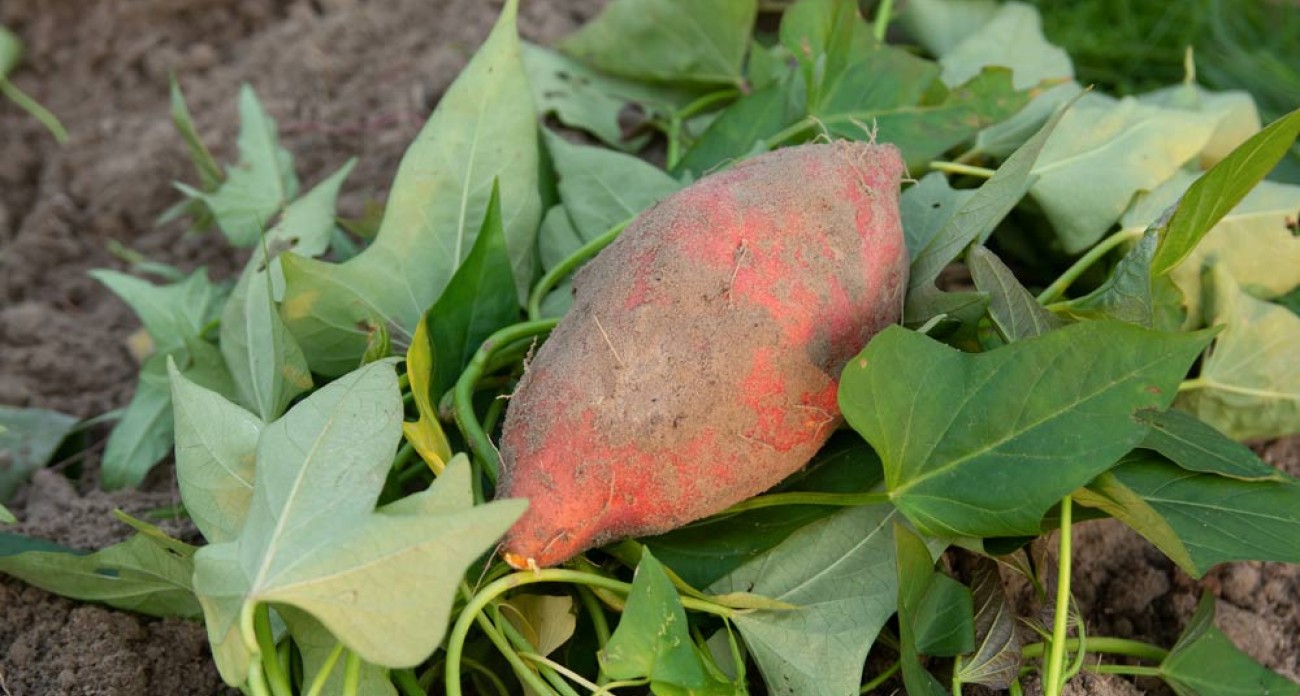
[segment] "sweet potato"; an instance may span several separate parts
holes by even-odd
[[[843,366],[877,331],[900,318],[908,264],[898,209],[898,192],[904,164],[893,145],[840,142],[794,147],[760,155],[685,188],[639,216],[617,240],[574,277],[574,306],[531,361],[509,404],[501,446],[502,474],[497,497],[527,497],[531,506],[505,537],[505,559],[516,567],[554,565],[586,549],[621,537],[660,533],[718,511],[769,488],[805,464],[842,420],[836,404],[837,378]]]

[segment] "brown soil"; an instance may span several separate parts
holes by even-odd
[[[214,235],[186,235],[181,225],[159,227],[153,220],[177,199],[172,180],[193,181],[182,143],[169,122],[167,80],[173,70],[182,82],[201,135],[222,162],[232,160],[236,131],[235,103],[239,83],[251,82],[278,123],[305,186],[320,180],[353,155],[361,157],[339,203],[345,215],[358,216],[367,200],[383,198],[404,148],[488,30],[500,7],[500,0],[114,0],[6,0],[0,6],[0,23],[24,38],[28,53],[12,80],[62,119],[73,138],[62,148],[23,113],[0,101],[0,404],[52,408],[87,418],[126,405],[137,369],[125,342],[138,325],[127,308],[85,274],[94,267],[125,268],[107,249],[111,240],[186,271],[206,265],[215,278],[228,278],[243,260]],[[89,694],[119,696],[227,693],[212,666],[200,624],[147,618],[71,602],[0,577],[0,695]],[[1202,585],[1219,595],[1220,625],[1244,650],[1294,678],[1300,675],[1299,569],[1276,564],[1238,564],[1217,571],[1199,584],[1184,577],[1146,543],[1117,525],[1093,523],[1082,527],[1076,584],[1093,635],[1133,636],[1169,645],[1180,630]],[[175,502],[174,482],[166,469],[151,475],[140,492],[97,493],[93,446],[77,483],[53,471],[40,473],[10,506],[23,522],[20,531],[82,548],[99,548],[126,537],[127,529],[108,520],[114,506],[138,513]],[[529,39],[550,42],[592,15],[601,0],[525,0],[519,25]],[[1300,441],[1293,439],[1270,446],[1268,458],[1300,475]],[[1135,693],[1121,688],[1087,685],[1087,693]]]

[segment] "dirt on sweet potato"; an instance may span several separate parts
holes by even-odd
[[[507,559],[519,566],[556,564],[585,549],[621,537],[662,532],[713,513],[767,489],[806,463],[841,421],[835,395],[839,371],[876,331],[899,319],[908,263],[898,214],[898,189],[904,166],[894,146],[839,142],[785,149],[755,157],[682,190],[636,218],[622,236],[576,275],[573,307],[531,363],[511,401],[503,434],[500,497],[528,497],[531,507],[506,538]]]

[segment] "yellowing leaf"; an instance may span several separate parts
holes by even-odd
[[[441,474],[452,455],[450,445],[437,417],[437,406],[430,396],[430,382],[433,370],[433,357],[428,336],[427,319],[422,319],[417,326],[406,356],[406,366],[409,384],[419,415],[417,422],[403,422],[402,427],[404,436],[435,474]]]

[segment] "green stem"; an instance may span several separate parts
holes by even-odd
[[[1062,295],[1069,286],[1076,280],[1090,267],[1114,248],[1126,242],[1137,240],[1142,237],[1145,231],[1141,229],[1122,230],[1101,241],[1075,262],[1055,281],[1041,292],[1036,298],[1039,303],[1045,305]]]
[[[344,649],[342,643],[336,643],[335,647],[333,648],[318,672],[314,677],[306,696],[320,696],[324,689],[329,677],[342,654]]]
[[[733,514],[751,510],[790,505],[811,505],[848,507],[890,503],[889,494],[884,492],[842,493],[810,492],[792,492],[758,496],[738,503],[724,510],[721,514]]]
[[[534,287],[528,300],[527,313],[530,321],[541,320],[541,303],[547,294],[575,269],[584,262],[594,256],[616,239],[633,219],[622,222],[584,244],[546,273],[542,277]]]
[[[668,128],[666,135],[667,142],[666,153],[666,169],[670,171],[675,167],[680,158],[682,122],[682,118],[678,114],[674,114],[670,116]]]
[[[901,667],[901,662],[896,661],[883,672],[867,682],[863,684],[859,692],[861,694],[866,694],[883,684],[900,671]]]
[[[769,150],[775,149],[779,146],[791,140],[817,125],[820,121],[808,115],[795,123],[763,141],[764,149]]]
[[[1185,380],[1179,384],[1177,391],[1180,393],[1205,388],[1212,385],[1209,381],[1203,378],[1195,378],[1193,379]]]
[[[579,696],[576,692],[553,667],[552,665],[538,654],[535,647],[507,620],[502,617],[498,609],[494,625],[511,643],[515,651],[520,658],[536,664],[538,671],[547,682],[562,696]]]
[[[254,620],[254,628],[259,649],[261,653],[260,657],[271,692],[275,696],[292,696],[293,692],[285,673],[281,667],[269,616],[269,606],[265,604],[259,604],[255,611]]]
[[[547,669],[558,677],[565,677],[591,692],[599,691],[601,686],[592,682],[576,672],[538,653],[519,653],[522,658],[535,663],[541,668]],[[558,682],[552,680],[553,685],[567,696],[578,696],[577,692],[572,689],[568,684],[562,681]]]
[[[516,654],[509,642],[496,628],[485,614],[478,612],[474,620],[478,623],[479,627],[512,667],[519,680],[539,696],[555,696],[554,690]],[[453,682],[450,668],[452,655],[449,643],[444,674],[447,696],[461,696],[459,665],[462,661],[472,665],[476,664],[459,656],[463,646],[464,635],[456,655],[456,674]],[[472,599],[472,592],[467,584],[462,581],[459,592],[468,601]],[[466,616],[463,609],[460,617]]]
[[[962,655],[957,655],[954,659],[954,663],[952,667],[951,688],[952,696],[962,696],[962,681],[960,675],[962,663]]]
[[[888,25],[890,21],[892,13],[892,0],[882,0],[874,21],[873,33],[877,41],[883,43],[885,39]]]
[[[471,598],[460,614],[447,639],[446,656],[446,682],[448,695],[453,696],[459,695],[460,671],[459,664],[470,625],[492,601],[510,590],[532,584],[553,582],[570,583],[613,590],[625,595],[631,592],[631,584],[598,575],[563,569],[545,569],[534,571],[522,571],[510,574],[490,583]],[[691,597],[682,597],[681,602],[684,608],[728,618],[735,614],[735,610],[712,602]],[[482,623],[492,624],[483,617]]]
[[[427,696],[425,690],[421,688],[412,669],[399,669],[391,672],[391,677],[393,682],[403,696]]]
[[[353,651],[349,650],[345,664],[344,681],[342,690],[343,696],[358,696],[361,667],[361,659],[358,654]]]
[[[1091,637],[1086,640],[1088,653],[1098,653],[1123,655],[1161,663],[1168,655],[1168,651],[1152,644],[1129,639],[1102,637]],[[1027,659],[1043,656],[1048,644],[1039,642],[1022,647],[1022,656]],[[1067,638],[1064,643],[1067,650],[1078,651],[1082,646],[1082,641],[1077,638]]]
[[[1051,645],[1044,680],[1044,696],[1060,696],[1064,681],[1062,675],[1065,660],[1066,638],[1070,602],[1072,498],[1067,495],[1061,500],[1060,515],[1058,573],[1056,598]]]
[[[611,637],[610,629],[604,611],[594,593],[588,588],[584,586],[577,586],[577,593],[582,604],[591,621],[593,630],[596,634],[598,650],[603,650]],[[608,677],[600,665],[597,677],[597,684],[602,685],[608,683]]]
[[[263,669],[263,663],[259,660],[254,660],[250,665],[247,685],[253,696],[271,696],[271,692],[268,687]]]
[[[497,346],[507,345],[522,338],[536,336],[549,331],[557,324],[557,320],[550,319],[520,323],[506,327],[494,333],[482,344],[458,379],[453,391],[453,405],[456,422],[475,456],[475,462],[482,464],[491,482],[496,483],[499,466],[499,458],[496,450],[474,413],[472,400],[475,384],[483,374],[484,368]]]
[[[495,672],[478,662],[469,658],[465,657],[461,661],[472,670],[484,676],[493,686],[496,690],[499,696],[509,696],[510,693],[505,684]]]
[[[1160,667],[1119,665],[1109,664],[1102,664],[1085,667],[1086,670],[1097,674],[1112,674],[1134,676],[1146,676],[1159,678],[1163,676]]]
[[[684,122],[695,115],[712,107],[719,102],[735,98],[741,94],[741,90],[737,88],[728,88],[703,95],[671,115],[667,135],[667,146],[666,169],[671,171],[679,163],[681,156],[681,135]]]
[[[483,423],[484,431],[489,434],[493,432],[504,410],[507,400],[499,396],[492,401],[484,418]]]
[[[973,176],[985,179],[990,179],[994,174],[996,170],[955,162],[937,161],[933,161],[928,164],[930,169],[947,173]]]
[[[0,77],[0,93],[7,97],[16,105],[41,123],[53,136],[60,145],[64,144],[69,140],[69,135],[66,129],[55,115],[23,92],[4,77]]]

